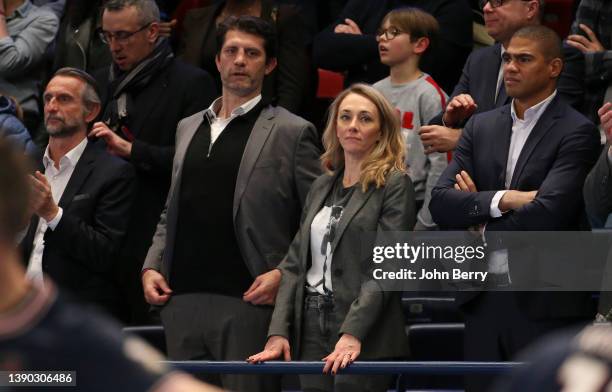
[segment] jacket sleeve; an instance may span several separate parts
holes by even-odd
[[[174,152],[174,145],[156,145],[137,139],[133,141],[130,159],[132,163],[138,171],[146,173],[150,175],[165,176],[169,175],[171,171]],[[197,77],[190,78],[187,84],[183,87],[185,91],[182,98],[182,107],[184,108],[180,118],[185,118],[209,106],[212,101],[215,90],[212,79],[208,73],[202,72],[198,72]],[[176,129],[174,126],[173,129],[167,131],[174,133]],[[174,140],[174,136],[170,139]]]
[[[29,24],[24,30],[13,36],[9,30],[10,35],[0,39],[0,73],[3,77],[23,75],[42,60],[48,46],[54,39],[59,27],[59,20],[51,11],[41,12]]]
[[[539,189],[536,198],[531,202],[518,209],[493,220],[487,225],[487,230],[503,231],[538,230],[556,230],[560,228],[567,227],[573,223],[568,221],[568,215],[562,212],[567,211],[578,211],[583,208],[582,189],[585,179],[596,159],[599,148],[599,140],[594,124],[588,123],[579,128],[580,132],[574,132],[560,143],[559,149],[554,162]]]
[[[365,34],[359,35],[351,34],[335,33],[334,30],[337,25],[343,23],[346,18],[353,19],[362,30],[363,28],[363,21],[361,16],[369,14],[368,9],[381,6],[376,2],[364,0],[350,0],[344,8],[342,12],[336,21],[315,36],[313,44],[313,61],[317,67],[335,71],[344,71],[358,64],[365,64],[371,61],[378,58],[378,46],[374,34]]]
[[[276,93],[278,100],[278,105],[283,107],[292,112],[297,113],[301,107],[304,100],[307,88],[310,81],[310,62],[306,50],[304,33],[302,24],[296,11],[289,6],[281,6],[277,25],[278,31],[278,59],[276,83]]]
[[[437,185],[433,188],[429,206],[434,222],[443,227],[465,228],[487,222],[490,218],[490,203],[496,191],[465,192],[454,189],[455,175],[464,170],[473,176],[474,170],[474,164],[472,160],[474,132],[474,117],[472,117],[465,126],[462,135],[454,152],[452,160],[439,178]]]
[[[320,175],[322,170],[320,162],[321,150],[318,133],[314,126],[310,123],[306,123],[301,130],[298,142],[295,147],[293,158],[294,159],[293,166],[296,186],[301,205],[305,205],[308,193],[313,182]]]
[[[407,175],[392,174],[389,178],[384,190],[383,203],[380,214],[377,231],[379,235],[387,231],[403,231],[412,230],[416,222],[415,195],[412,183]],[[384,290],[377,281],[370,279],[362,283],[358,296],[352,303],[339,330],[339,334],[348,333],[363,341],[374,325],[392,296],[397,293]],[[367,276],[371,277],[374,264],[370,264],[371,268]]]
[[[65,210],[63,215],[55,230],[46,230],[45,241],[58,247],[78,261],[94,271],[101,272],[108,271],[112,266],[126,231],[135,189],[135,173],[130,165],[123,165],[120,172],[106,183],[98,195],[90,195],[96,198],[96,204],[91,223],[86,222],[80,217]]]

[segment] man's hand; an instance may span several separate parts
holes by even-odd
[[[448,104],[443,116],[443,122],[448,126],[452,127],[468,119],[475,111],[477,107],[477,104],[469,94],[460,94],[452,99]]]
[[[612,145],[612,102],[607,102],[598,110],[598,114],[600,119],[601,126],[605,133],[608,144]]]
[[[429,125],[427,126],[422,126],[419,131],[420,137],[424,147],[424,153],[429,154],[435,152],[446,152],[454,150],[460,138],[462,130],[436,125]]]
[[[282,354],[285,361],[291,361],[289,341],[285,337],[276,335],[270,337],[267,341],[263,351],[257,354],[251,356],[247,358],[247,362],[254,363],[258,363],[279,358]]]
[[[177,24],[177,20],[175,19],[170,20],[172,21],[166,22],[160,22],[159,25],[159,36],[164,37],[170,37],[172,32],[172,31]]]
[[[566,43],[571,46],[579,50],[583,53],[587,53],[600,52],[605,50],[605,49],[591,28],[584,24],[580,24],[579,27],[586,33],[587,37],[577,34],[572,35],[568,36]]]
[[[343,369],[348,365],[356,360],[360,353],[361,347],[361,343],[359,339],[350,334],[344,333],[340,338],[335,346],[334,351],[323,359],[322,360],[326,362],[323,370],[323,374],[327,374],[331,368],[331,372],[334,376],[339,368]]]
[[[503,212],[518,209],[534,200],[537,194],[537,190],[528,192],[512,190],[508,190],[502,197],[499,202],[499,209]]]
[[[334,32],[337,33],[352,34],[357,35],[361,35],[362,33],[358,25],[352,20],[348,18],[346,18],[344,24],[339,24],[335,27]]]
[[[59,211],[59,208],[53,199],[51,187],[46,178],[40,171],[36,171],[33,176],[30,176],[31,181],[31,196],[30,207],[32,212],[48,222],[54,219]]]
[[[280,284],[281,276],[280,270],[275,269],[257,276],[253,283],[243,295],[243,300],[251,303],[254,305],[274,305],[277,292]]]
[[[457,181],[454,187],[457,190],[467,192],[478,192],[476,186],[471,178],[467,172],[462,170],[459,174],[456,175],[456,179]]]
[[[162,274],[157,271],[152,269],[147,269],[142,276],[142,280],[144,295],[147,302],[152,305],[164,305],[169,299],[172,292]]]
[[[90,133],[89,132],[89,137],[103,138],[107,145],[107,149],[109,153],[125,158],[129,158],[131,154],[132,144],[119,136],[108,127],[105,123],[101,122],[96,122],[93,127]]]

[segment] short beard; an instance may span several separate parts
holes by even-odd
[[[51,130],[47,128],[46,127],[47,134],[48,134],[50,138],[66,138],[71,136],[75,134],[79,131],[80,127],[81,126],[75,125],[68,125],[64,124],[61,128],[55,130]]]

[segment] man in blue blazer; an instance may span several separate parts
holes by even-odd
[[[541,24],[543,0],[520,1],[516,0],[495,0],[482,2],[486,31],[497,41],[494,45],[473,51],[465,63],[460,80],[455,87],[445,111],[432,119],[429,126],[421,128],[421,138],[427,152],[443,152],[452,151],[456,146],[463,127],[472,114],[484,112],[508,104],[510,99],[506,92],[502,78],[502,53],[508,46],[510,39],[515,32],[522,27]],[[564,100],[575,108],[581,108],[584,92],[583,82],[584,58],[579,51],[568,46],[563,47],[564,67],[557,84],[558,93]]]
[[[504,82],[507,94],[514,99],[510,104],[472,117],[466,125],[458,144],[452,161],[433,190],[430,208],[434,221],[442,227],[460,229],[486,226],[485,235],[494,231],[546,231],[578,229],[584,205],[581,190],[584,181],[598,154],[599,140],[594,124],[561,100],[555,87],[563,66],[561,42],[553,30],[540,26],[521,28],[513,37],[504,56]],[[466,318],[465,352],[467,360],[507,360],[538,336],[549,331],[593,316],[595,310],[589,304],[589,296],[576,293],[505,293],[483,292],[457,296]],[[515,282],[523,276],[531,259],[513,256],[509,261],[507,249],[489,256],[488,272],[493,281]],[[479,381],[468,380],[476,390],[483,386]]]

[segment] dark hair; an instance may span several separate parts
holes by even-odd
[[[512,38],[524,38],[536,42],[544,57],[548,60],[558,58],[562,60],[564,59],[562,41],[554,30],[542,25],[531,25],[522,28],[515,32]]]
[[[402,7],[391,11],[386,15],[381,23],[381,27],[388,21],[392,25],[409,34],[411,42],[415,42],[421,38],[428,38],[431,46],[437,38],[439,31],[439,22],[430,14],[417,8],[411,7]]]
[[[24,226],[27,221],[27,213],[30,195],[30,189],[28,179],[28,174],[30,170],[24,154],[20,152],[6,139],[0,136],[0,240],[10,242],[14,241],[17,234]]]
[[[246,15],[240,16],[230,16],[217,26],[216,40],[217,44],[217,55],[219,55],[224,44],[226,35],[228,31],[235,30],[261,37],[264,41],[264,48],[266,55],[266,61],[276,57],[276,32],[274,26],[270,23],[260,18]]]
[[[82,93],[83,104],[84,103],[86,107],[91,108],[92,105],[96,104],[100,105],[101,101],[98,90],[98,86],[96,81],[91,75],[84,71],[77,68],[69,67],[61,68],[54,73],[53,77],[59,76],[72,77],[79,79],[85,83],[85,88]]]

